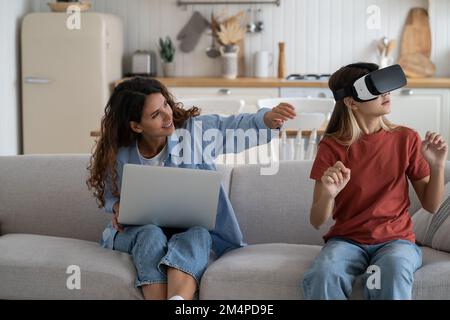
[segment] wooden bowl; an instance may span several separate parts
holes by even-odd
[[[79,7],[81,12],[88,11],[91,7],[91,3],[82,1],[80,2],[53,2],[47,3],[53,12],[67,12],[68,7],[74,5]]]

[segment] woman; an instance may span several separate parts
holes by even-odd
[[[318,153],[311,172],[311,178],[316,180],[310,219],[313,226],[318,229],[332,214],[335,224],[324,237],[326,243],[311,267],[304,276],[302,285],[305,299],[346,299],[350,297],[355,276],[363,274],[364,295],[366,299],[411,299],[414,272],[422,265],[421,249],[415,244],[412,221],[409,215],[408,180],[410,180],[423,207],[433,213],[437,211],[442,200],[444,185],[444,168],[449,148],[440,134],[428,132],[423,143],[415,131],[405,127],[392,125],[385,117],[391,110],[391,98],[388,92],[371,101],[359,102],[350,96],[337,101],[324,138],[319,145]],[[378,69],[378,65],[361,63],[343,67],[333,74],[329,81],[329,87],[334,92],[352,85],[359,78]],[[371,274],[365,272],[369,268],[378,272],[380,283],[367,283]]]
[[[120,211],[120,188],[124,164],[133,164],[215,170],[212,160],[221,153],[242,151],[246,146],[230,146],[224,141],[230,130],[238,129],[266,131],[267,141],[250,141],[247,147],[268,142],[271,138],[269,129],[279,128],[285,120],[292,119],[296,115],[291,106],[283,104],[271,110],[264,109],[255,114],[243,114],[224,118],[216,115],[201,116],[197,107],[186,111],[178,105],[163,84],[154,79],[135,78],[120,84],[116,87],[105,110],[101,128],[101,137],[91,160],[88,187],[93,190],[100,207],[104,207],[106,212],[114,214],[112,220],[103,233],[102,245],[106,248],[128,253],[132,256],[137,271],[136,286],[142,288],[144,299],[193,299],[199,284],[200,279],[207,266],[211,248],[217,257],[228,251],[243,246],[242,236],[231,204],[223,188],[220,189],[218,209],[215,230],[210,232],[200,227],[195,227],[188,230],[161,228],[155,225],[135,226],[122,226],[117,222]],[[215,152],[207,155],[204,151],[211,144],[202,140],[204,131],[211,133],[211,129],[215,129]],[[194,152],[186,152],[191,147]],[[185,139],[188,135],[193,139]]]

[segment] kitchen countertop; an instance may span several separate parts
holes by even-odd
[[[169,87],[231,87],[254,88],[292,87],[306,87],[327,88],[329,84],[325,81],[288,81],[283,79],[273,78],[238,78],[233,80],[216,77],[178,77],[174,78],[156,78]],[[408,79],[408,83],[407,87],[412,88],[450,88],[450,78],[416,78],[414,79]],[[126,79],[122,79],[119,83]]]

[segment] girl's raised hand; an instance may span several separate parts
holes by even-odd
[[[427,131],[425,139],[422,143],[421,152],[427,162],[429,163],[430,167],[435,168],[440,167],[444,167],[448,152],[448,145],[440,134],[433,132]]]
[[[286,103],[282,103],[275,107],[264,115],[264,121],[267,127],[271,129],[276,129],[281,127],[284,123],[286,121],[290,119],[294,119],[296,116],[295,108],[291,105]]]
[[[337,161],[333,167],[329,167],[324,173],[321,180],[325,189],[333,199],[338,195],[341,190],[343,190],[349,181],[351,176],[351,170],[345,167],[341,161]]]

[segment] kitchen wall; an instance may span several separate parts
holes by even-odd
[[[450,0],[429,0],[429,7],[430,21],[432,32],[432,40],[433,44],[432,51],[432,60],[436,65],[438,69],[436,75],[441,76],[450,77]]]
[[[116,14],[123,18],[126,29],[126,49],[125,70],[129,70],[130,61],[129,56],[137,49],[156,49],[158,37],[168,35],[174,38],[189,19],[194,11],[199,11],[206,17],[210,16],[212,9],[217,13],[226,11],[230,14],[243,10],[262,8],[266,31],[261,34],[253,34],[248,36],[245,44],[247,75],[254,74],[251,59],[253,52],[260,50],[267,50],[275,53],[275,62],[272,67],[272,75],[276,74],[278,41],[285,41],[287,48],[287,73],[330,73],[343,65],[356,60],[364,60],[377,61],[375,41],[384,36],[400,39],[404,23],[409,9],[413,7],[430,7],[431,23],[433,30],[433,58],[438,67],[438,76],[450,76],[450,65],[447,61],[450,57],[450,24],[449,20],[450,2],[446,0],[283,0],[279,8],[272,5],[246,5],[188,6],[185,10],[175,6],[176,0],[93,0],[94,10]],[[177,76],[216,76],[220,74],[220,60],[212,60],[206,57],[205,50],[210,44],[211,38],[205,33],[202,37],[195,51],[188,54],[178,53],[176,59]],[[368,30],[366,23],[368,15],[366,11],[370,5],[378,5],[381,10],[381,30]],[[33,0],[33,10],[38,11],[47,11],[47,0]]]
[[[20,111],[20,82],[19,63],[20,59],[19,54],[19,37],[20,23],[24,15],[31,11],[31,4],[29,0],[0,0],[0,63],[0,155],[14,155],[20,153],[21,146],[20,137],[21,128],[20,127],[21,120]]]

